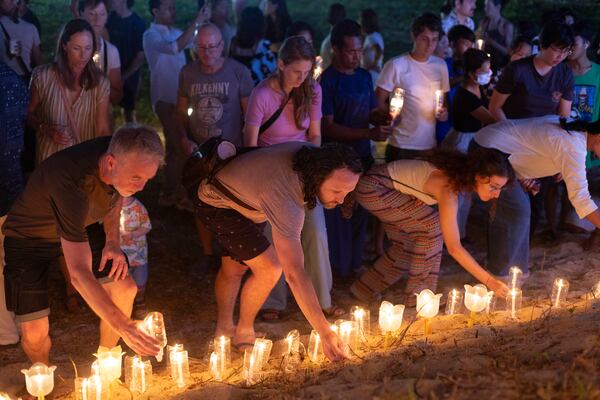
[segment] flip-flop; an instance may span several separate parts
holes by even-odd
[[[332,306],[326,309],[323,309],[323,313],[328,317],[339,317],[343,316],[347,313],[346,310],[341,307],[334,304]]]
[[[232,345],[233,347],[238,353],[243,354],[244,354],[245,350],[249,348],[251,348],[250,349],[254,347],[254,343],[252,342],[242,342],[238,343],[233,343]]]

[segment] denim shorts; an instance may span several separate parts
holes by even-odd
[[[16,319],[20,322],[36,320],[48,316],[50,312],[48,294],[48,277],[50,265],[62,255],[61,243],[35,239],[26,239],[7,236],[4,241],[5,259],[4,277],[5,281],[5,292],[7,309],[15,313]],[[92,271],[100,284],[112,281],[108,276],[112,266],[112,261],[108,261],[102,271],[98,270],[105,241],[103,227],[99,224],[94,224],[86,228],[92,255]]]

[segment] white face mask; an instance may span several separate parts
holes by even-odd
[[[479,74],[476,76],[478,85],[486,85],[490,82],[492,74],[492,73],[490,70],[489,72],[481,74]]]

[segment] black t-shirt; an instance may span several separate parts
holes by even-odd
[[[562,63],[554,67],[545,76],[541,76],[536,70],[531,56],[511,63],[505,68],[495,90],[502,94],[510,94],[502,108],[507,118],[512,119],[528,118],[556,114],[561,98],[569,101],[573,100],[574,80],[573,73],[567,64]]]
[[[139,15],[134,12],[128,16],[123,18],[113,11],[110,14],[106,24],[106,28],[109,34],[110,42],[117,47],[119,53],[121,64],[121,70],[125,71],[139,52],[143,50],[142,40],[144,31],[146,30],[146,23]]]
[[[120,196],[113,187],[102,182],[99,177],[98,164],[100,158],[108,148],[110,137],[102,137],[87,141],[55,153],[38,166],[29,179],[25,189],[9,212],[3,227],[4,234],[8,237],[31,239],[39,239],[49,242],[59,242],[61,237],[72,242],[87,242],[86,227],[103,219],[110,210],[114,207]]]
[[[482,122],[470,114],[481,106],[487,107],[488,103],[487,98],[482,94],[482,98],[480,98],[461,86],[456,89],[452,105],[453,119],[453,125],[454,129],[460,132],[476,132],[482,128]]]

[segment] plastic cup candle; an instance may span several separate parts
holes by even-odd
[[[479,50],[483,50],[485,45],[485,43],[483,39],[477,39],[476,44],[476,48]]]
[[[405,307],[404,305],[394,305],[387,301],[382,301],[379,311],[379,326],[382,333],[386,334],[390,334],[395,332],[399,330],[402,324],[403,315]]]
[[[214,380],[221,381],[222,379],[222,374],[223,370],[221,368],[222,363],[221,361],[218,353],[213,351],[210,356],[209,365],[211,375],[216,379]]]
[[[214,351],[218,354],[220,372],[223,373],[229,368],[231,357],[231,341],[229,337],[224,336],[220,336],[214,339]]]
[[[75,378],[75,394],[76,400],[103,400],[108,398],[108,391],[104,390],[101,379],[99,375],[93,375],[88,378]]]
[[[133,357],[126,357],[125,362],[125,382],[132,392],[144,393],[148,388],[151,382],[152,374],[152,367],[150,361],[143,361],[138,355]]]
[[[359,336],[361,340],[365,341],[370,334],[370,310],[357,306],[356,306],[351,309],[352,320],[356,322]]]
[[[257,382],[260,377],[260,369],[257,369],[257,365],[256,358],[254,354],[254,349],[246,349],[244,352],[243,366],[244,376],[247,385],[251,385]]]
[[[518,313],[521,309],[522,305],[522,290],[518,288],[510,289],[506,299],[507,311],[509,312],[510,318],[514,319],[518,319]]]
[[[405,91],[401,88],[395,88],[392,96],[390,100],[389,110],[391,119],[393,120],[399,116],[403,107],[404,101],[404,97]]]
[[[323,354],[322,344],[320,339],[320,335],[314,330],[312,330],[309,340],[308,349],[308,355],[309,359],[313,362],[318,362]]]
[[[459,314],[462,310],[463,295],[462,291],[456,289],[452,289],[448,294],[445,312],[446,315],[452,315]]]
[[[267,339],[257,338],[254,343],[253,350],[254,359],[257,367],[260,372],[263,368],[267,365],[273,345],[272,341]]]
[[[47,367],[44,363],[39,362],[34,364],[28,369],[22,369],[21,371],[25,376],[27,390],[29,394],[43,400],[45,396],[52,392],[54,385],[54,370],[58,367],[54,366]]]
[[[124,353],[119,345],[111,349],[101,346],[100,347],[95,355],[97,358],[97,370],[103,381],[111,382],[120,378],[121,374],[122,360],[122,356]]]
[[[340,324],[339,329],[338,335],[344,347],[345,352],[347,357],[354,353],[353,352],[356,347],[358,340],[358,324],[354,321],[345,321]]]
[[[184,350],[180,350],[174,349],[169,354],[171,370],[171,375],[172,379],[176,382],[177,386],[181,388],[185,386],[187,381],[189,377],[189,369],[188,352]]]
[[[161,363],[163,356],[163,349],[167,344],[167,339],[163,315],[159,312],[150,312],[145,318],[143,323],[144,327],[148,334],[156,338],[159,342],[160,350],[156,357],[157,361]]]
[[[298,330],[294,329],[294,330],[290,331],[286,337],[285,339],[286,345],[286,354],[290,355],[291,354],[295,354],[299,353],[300,341],[300,334]]]
[[[93,54],[92,59],[96,66],[100,68],[101,67],[100,62],[100,54],[97,52]]]
[[[193,108],[189,107],[187,110],[187,114],[189,118],[193,113]]]
[[[423,317],[425,320],[425,334],[431,333],[429,321],[438,314],[439,310],[439,305],[442,294],[434,294],[430,289],[423,289],[417,296],[417,303],[416,307],[419,316]]]
[[[490,314],[495,311],[496,307],[496,301],[497,299],[495,295],[494,291],[488,291],[486,298],[486,303],[485,312],[486,314]]]
[[[444,105],[444,92],[441,90],[436,90],[435,93],[435,113],[438,114],[443,109]]]
[[[520,288],[522,285],[523,272],[522,271],[519,267],[514,266],[509,269],[510,283],[510,287],[511,289]]]
[[[478,284],[473,286],[466,284],[464,286],[465,290],[465,294],[464,299],[466,308],[470,311],[469,326],[472,326],[474,314],[485,310],[488,304],[488,292],[486,286],[482,284]]]
[[[553,308],[560,308],[562,303],[566,301],[569,287],[569,282],[562,278],[558,278],[554,280],[552,289],[551,298]]]

